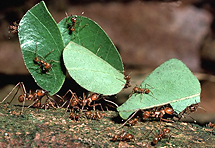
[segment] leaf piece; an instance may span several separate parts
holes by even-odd
[[[188,105],[199,103],[200,101],[200,90],[201,92],[200,84],[198,80],[187,67],[187,66],[183,64],[180,60],[174,59],[170,59],[161,65],[157,68],[141,83],[140,88],[148,88],[151,92],[148,94],[134,94],[123,104],[117,108],[121,117],[126,120],[134,111],[141,109],[147,109],[160,106],[167,104],[171,104],[174,110],[178,113],[185,109]]]
[[[59,91],[65,79],[65,75],[62,69],[61,63],[62,59],[62,53],[64,46],[61,34],[56,23],[47,9],[44,2],[42,1],[29,10],[23,17],[19,23],[18,32],[19,39],[22,52],[24,61],[27,68],[33,77],[36,83],[43,89],[49,91],[51,95],[52,95]],[[43,73],[40,66],[33,61],[36,56],[41,60],[43,60],[51,64],[51,69],[48,73]],[[37,53],[38,51],[38,57]]]
[[[125,82],[124,75],[117,70],[108,63],[87,49],[73,42],[70,42],[65,48],[63,53],[63,57],[64,63],[69,73],[74,80],[81,86],[89,91],[95,92],[101,94],[108,95],[112,95],[117,93],[122,90],[123,86],[124,88]]]
[[[124,68],[123,65],[122,60],[116,48],[108,36],[102,28],[94,21],[86,17],[74,15],[63,19],[58,23],[58,27],[60,28],[65,45],[65,46],[70,42],[68,41],[72,41],[84,47],[89,50],[108,63],[120,72],[123,73]],[[71,17],[77,17],[77,19],[75,25],[75,31],[69,31],[69,26],[73,25],[71,21]]]

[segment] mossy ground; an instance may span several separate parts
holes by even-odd
[[[118,128],[122,123],[118,122],[122,120],[118,116],[117,112],[113,111],[105,111],[105,116],[100,120],[92,120],[82,117],[80,121],[75,121],[68,118],[69,112],[65,113],[65,109],[50,109],[46,110],[33,108],[25,109],[24,113],[20,116],[21,106],[16,106],[4,104],[0,104],[0,147],[72,147],[123,147],[121,146],[130,147],[151,147],[151,141],[154,136],[152,133],[158,132],[162,128],[166,127],[171,130],[167,137],[158,142],[157,147],[165,146],[170,147],[215,147],[215,134],[211,134],[211,132],[207,130],[208,128],[197,125],[198,124],[179,122],[169,123],[157,121],[143,121],[139,122],[134,126],[125,126],[119,129]],[[126,131],[134,136],[134,139],[129,142],[112,142],[111,139],[113,135],[121,133],[122,131]]]

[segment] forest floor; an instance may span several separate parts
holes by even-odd
[[[170,123],[150,120],[146,121],[139,121],[135,126],[124,126],[119,128],[123,123],[118,115],[117,111],[99,111],[99,113],[104,115],[102,119],[98,120],[92,120],[84,117],[77,121],[71,120],[69,117],[69,112],[65,113],[65,108],[59,109],[46,109],[48,110],[31,108],[25,108],[24,113],[20,114],[22,108],[19,106],[4,104],[0,104],[0,147],[76,147],[154,147],[152,144],[152,140],[155,136],[155,132],[160,132],[160,130],[166,128],[170,129],[170,132],[166,134],[167,136],[159,141],[155,146],[158,147],[214,147],[215,145],[215,129],[212,135],[211,132],[212,128],[207,127],[203,127],[193,123],[178,122]],[[117,141],[115,142],[111,141],[113,136],[123,132],[131,134],[135,137],[129,141]]]

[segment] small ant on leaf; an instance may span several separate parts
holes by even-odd
[[[41,72],[47,74],[51,69],[52,65],[49,63],[44,61],[48,55],[52,53],[54,50],[52,50],[43,57],[45,58],[39,57],[42,59],[39,59],[38,54],[37,43],[36,46],[36,56],[33,60],[33,62],[37,65],[39,65],[39,67],[41,70]],[[52,62],[57,62],[59,61],[49,60]]]
[[[129,75],[124,74],[124,78],[126,81],[126,85],[125,83],[124,89],[131,87],[130,81],[131,77],[129,73]]]
[[[73,32],[75,32],[75,28],[78,16],[76,15],[72,15],[72,13],[69,17],[68,14],[66,12],[65,13],[67,17],[66,16],[67,19],[66,20],[67,28],[69,31],[70,36]],[[85,12],[80,13],[83,15],[84,13]]]

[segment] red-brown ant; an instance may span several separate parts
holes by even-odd
[[[142,119],[143,117],[143,119],[152,118],[159,118],[160,120],[161,122],[161,120],[169,122],[173,122],[172,120],[168,120],[163,118],[165,115],[174,115],[174,111],[173,109],[169,107],[165,107],[164,109],[152,111],[143,111]]]
[[[124,78],[126,81],[126,85],[125,83],[124,89],[129,88],[127,87],[131,87],[130,81],[131,77],[129,73],[129,75],[125,75],[124,73]]]
[[[211,131],[211,135],[212,134],[214,129],[215,129],[215,123],[208,122],[210,123],[206,126],[213,128]]]
[[[183,116],[184,118],[184,114],[190,116],[188,117],[192,118],[195,123],[197,121],[192,117],[190,115],[190,114],[195,112],[195,110],[196,112],[198,108],[200,108],[204,110],[205,112],[206,110],[198,105],[200,104],[198,103],[194,104],[193,104],[187,107],[181,112],[179,114],[179,121]]]
[[[83,93],[83,99],[81,100],[82,110],[83,110],[86,105],[89,107],[94,107],[94,111],[95,110],[95,106],[99,106],[98,105],[101,107],[102,111],[103,109],[100,103],[95,104],[94,102],[93,106],[91,103],[94,101],[98,100],[100,95],[96,93],[94,93],[90,95],[86,98],[86,97]]]
[[[146,88],[146,85],[148,85],[148,84],[145,84],[145,88],[141,88],[136,86],[133,88],[132,94],[136,93],[135,94],[148,94],[151,93],[154,94],[148,88]],[[157,100],[156,98],[155,98]],[[149,85],[150,86],[150,85]]]
[[[132,140],[133,138],[134,140],[134,136],[131,134],[124,132],[121,133],[117,135],[114,135],[111,140],[111,141],[115,142],[116,141],[127,141],[128,142]]]
[[[133,120],[129,120],[128,122],[129,126],[135,126],[133,125],[137,124],[138,120],[138,118],[134,118]]]
[[[40,59],[38,58],[38,54],[37,43],[36,45],[36,56],[33,60],[34,63],[38,65],[39,65],[39,67],[41,70],[41,72],[47,74],[51,69],[52,65],[49,63],[44,61],[45,58],[46,60],[46,57],[54,51],[55,50],[52,50],[44,56],[44,58]],[[56,62],[58,61],[50,60],[52,62]]]
[[[153,138],[152,145],[156,145],[161,139],[166,138],[167,138],[167,135],[165,135],[171,131],[167,128],[165,128],[161,130],[160,129],[159,133],[154,133],[156,134],[153,133],[155,137]]]
[[[99,120],[104,116],[104,114],[100,114],[98,111],[94,112],[90,111],[86,111],[85,114],[85,115],[88,119]]]
[[[72,34],[75,30],[75,26],[77,21],[77,17],[79,16],[75,15],[70,15],[70,18],[66,12],[66,15],[68,19],[67,18],[66,22],[68,26],[67,29],[68,27],[69,33],[70,34]],[[84,13],[85,12],[80,13],[83,15]]]
[[[9,25],[8,30],[9,28],[9,33],[8,37],[10,40],[10,33],[13,33],[14,34],[18,32],[18,28],[19,24],[17,22],[13,22],[13,24],[11,25]]]
[[[56,101],[48,96],[48,91],[41,90],[39,89],[34,92],[36,93],[32,93],[31,90],[27,93],[23,82],[19,82],[19,83],[14,86],[14,87],[8,94],[0,103],[3,103],[10,95],[18,86],[18,88],[16,92],[13,97],[9,103],[11,103],[13,100],[15,96],[18,92],[21,87],[22,93],[23,94],[18,97],[18,100],[21,104],[23,101],[23,105],[22,112],[23,112],[25,101],[29,101],[33,100],[34,101],[30,106],[29,104],[28,108],[32,106],[37,107],[41,107],[41,99],[45,96],[47,96],[47,98],[46,102],[51,100]]]

